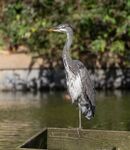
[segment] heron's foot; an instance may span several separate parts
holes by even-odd
[[[77,128],[77,132],[79,139],[81,137],[80,134],[80,130],[83,128]]]

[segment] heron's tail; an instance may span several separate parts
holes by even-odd
[[[79,108],[80,107],[79,109],[81,109],[82,114],[89,120],[93,117],[94,117],[95,111],[95,106],[94,106],[90,103],[86,103],[88,104],[79,104]]]

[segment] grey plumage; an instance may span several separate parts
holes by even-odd
[[[50,30],[53,31],[58,32],[62,32],[66,33],[67,37],[67,40],[64,47],[62,55],[63,61],[65,68],[66,74],[66,78],[68,91],[71,97],[73,103],[77,104],[79,107],[79,109],[82,113],[87,119],[92,119],[90,118],[94,117],[95,109],[95,93],[93,81],[91,79],[88,71],[84,65],[83,63],[78,60],[73,60],[70,55],[70,47],[72,43],[73,31],[71,27],[67,24],[62,24],[64,25],[60,25]],[[79,127],[81,127],[81,123],[80,122]]]

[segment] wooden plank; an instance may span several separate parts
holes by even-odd
[[[24,148],[25,150],[25,148],[30,149],[34,148],[32,149],[36,148],[34,149],[47,149],[47,129],[43,129],[43,130],[32,137],[30,139],[20,146],[20,148]]]
[[[129,150],[130,148],[130,132],[124,131],[113,131],[95,130],[87,130],[69,129],[48,128],[48,149],[53,149],[62,150],[60,149],[67,150],[104,150],[102,149],[109,150]],[[56,143],[58,144],[55,144]]]
[[[34,144],[31,142],[35,141],[35,138],[40,135],[44,136],[46,134],[42,134],[46,131],[47,131],[47,146],[48,150],[129,150],[130,148],[130,132],[124,131],[115,131],[97,130],[86,130],[80,129],[82,130],[77,129],[57,128],[47,128],[49,129],[45,129],[38,134],[32,138],[25,144],[29,143],[28,142]],[[44,140],[44,137],[40,137],[43,138]],[[32,148],[31,146],[30,148]]]

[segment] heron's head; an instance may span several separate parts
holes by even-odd
[[[48,30],[49,31],[60,32],[64,32],[62,33],[67,32],[73,29],[72,28],[70,25],[66,24],[62,24],[60,25],[59,25],[55,27]]]

